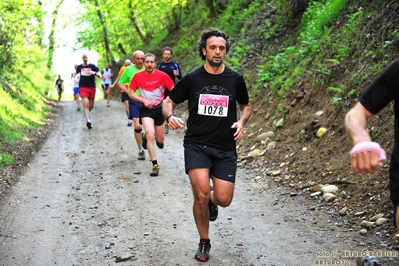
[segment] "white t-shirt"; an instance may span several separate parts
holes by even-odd
[[[74,72],[73,75],[73,87],[79,87],[80,75],[80,73],[78,73]]]
[[[105,84],[111,84],[112,82],[111,78],[112,72],[113,71],[109,68],[108,70],[104,69],[102,71],[102,75],[104,79],[103,79],[102,83]]]

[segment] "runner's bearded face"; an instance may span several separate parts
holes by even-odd
[[[171,52],[169,50],[165,50],[163,53],[163,58],[166,63],[170,62],[172,57]]]
[[[207,39],[207,41],[206,48],[203,48],[203,51],[206,58],[206,61],[212,66],[218,67],[222,64],[224,59],[226,55],[226,42],[224,38],[214,36]]]

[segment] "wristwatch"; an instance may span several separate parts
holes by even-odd
[[[172,114],[170,114],[165,117],[165,121],[168,122],[169,118],[172,116],[174,116],[173,112]]]

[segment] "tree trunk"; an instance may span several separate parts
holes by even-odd
[[[216,10],[214,6],[214,0],[206,0],[206,4],[209,9],[210,13],[210,15],[212,18],[216,18],[217,16]]]
[[[57,18],[59,9],[62,4],[64,0],[61,0],[55,8],[52,13],[52,19],[51,28],[49,36],[49,40],[48,57],[47,65],[48,69],[52,69],[52,65],[54,50],[55,43],[54,36],[54,32]]]
[[[149,45],[149,38],[145,35],[141,29],[141,28],[138,23],[135,13],[135,9],[134,9],[131,1],[129,1],[130,19],[137,33],[145,46]]]
[[[116,64],[116,61],[111,51],[108,37],[108,33],[105,21],[102,14],[98,0],[95,0],[95,5],[97,9],[97,14],[100,21],[101,26],[102,24],[104,43],[107,61],[110,62],[111,62],[112,65]]]

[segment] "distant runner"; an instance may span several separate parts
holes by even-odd
[[[92,129],[92,122],[93,120],[92,111],[94,107],[94,101],[96,92],[96,88],[95,77],[102,78],[102,76],[97,66],[88,62],[88,56],[85,54],[82,55],[83,64],[77,66],[76,74],[80,74],[80,78],[79,85],[80,95],[82,99],[86,121],[86,125],[88,129]]]
[[[109,64],[110,63],[106,63],[105,66],[105,68],[101,71],[102,77],[102,86],[104,94],[104,98],[108,99],[107,100],[107,107],[111,106],[110,105],[111,92],[112,86],[111,87],[112,82],[111,78],[113,77],[112,69],[110,69]]]

